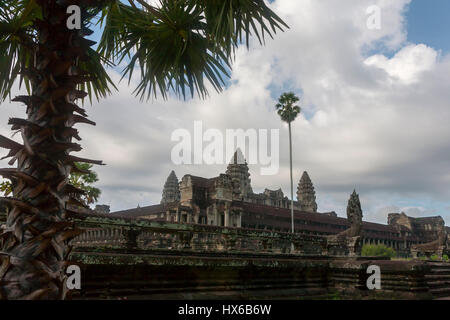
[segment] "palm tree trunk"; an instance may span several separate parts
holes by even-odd
[[[289,129],[289,141],[290,161],[290,178],[291,198],[291,228],[292,228],[291,232],[293,233],[295,232],[294,227],[294,212],[293,193],[293,177],[292,158],[292,145],[291,128],[291,124],[289,121],[288,125]],[[292,242],[291,247],[291,251],[295,250],[294,249],[294,245]]]
[[[72,142],[73,138],[80,140],[77,129],[72,128],[74,124],[81,122],[94,124],[85,118],[85,111],[73,102],[85,97],[87,93],[77,90],[77,85],[86,82],[87,78],[78,72],[77,65],[85,56],[86,51],[93,42],[84,39],[84,30],[69,30],[66,26],[67,15],[66,11],[67,5],[81,3],[76,1],[35,0],[42,7],[43,19],[35,21],[39,42],[33,45],[34,59],[27,68],[24,64],[22,72],[32,81],[32,95],[16,97],[13,101],[25,103],[27,107],[27,119],[11,118],[9,123],[14,131],[20,131],[23,143],[22,145],[0,135],[0,147],[9,148],[10,166],[17,162],[17,168],[0,169],[0,174],[12,180],[13,184],[13,197],[0,199],[9,209],[5,228],[0,236],[0,299],[56,299],[65,298],[67,292],[65,285],[67,260],[70,250],[69,241],[79,233],[75,228],[70,218],[77,213],[75,207],[82,205],[72,197],[83,192],[68,184],[68,176],[74,168],[74,161],[100,163],[69,155],[70,152],[81,150],[81,145]]]

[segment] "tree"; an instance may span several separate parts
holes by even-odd
[[[173,93],[186,98],[187,93],[204,98],[207,94],[205,78],[220,92],[225,84],[223,78],[228,76],[236,48],[243,42],[249,47],[249,38],[254,34],[262,45],[267,35],[271,36],[286,27],[285,23],[260,0],[161,0],[159,6],[151,6],[143,0],[0,0],[0,96],[2,100],[9,97],[13,83],[17,80],[27,88],[27,95],[17,96],[12,100],[26,105],[26,119],[12,118],[8,121],[13,130],[20,133],[23,144],[0,135],[0,147],[9,149],[10,166],[17,164],[16,168],[0,169],[0,175],[13,181],[13,196],[0,199],[10,209],[5,229],[0,236],[1,247],[0,252],[0,299],[54,299],[66,297],[65,266],[70,251],[69,240],[80,233],[71,219],[78,214],[76,208],[84,204],[72,195],[85,193],[68,182],[70,173],[79,171],[75,163],[103,164],[101,161],[80,158],[71,154],[83,148],[73,140],[81,140],[78,130],[73,127],[76,123],[95,124],[87,118],[86,111],[76,103],[81,100],[106,97],[115,87],[104,68],[120,63],[124,64],[123,77],[130,79],[136,68],[140,71],[140,81],[134,93],[142,98]],[[91,26],[96,23],[102,32],[97,50],[90,48],[96,43],[86,38],[93,33]]]
[[[396,256],[396,253],[394,249],[381,244],[376,244],[378,245],[372,244],[365,244],[362,248],[361,254],[362,256],[371,257],[387,257],[392,258]]]
[[[292,233],[295,233],[294,226],[294,222],[293,187],[293,180],[292,157],[292,145],[291,128],[291,124],[296,118],[301,111],[301,108],[295,104],[300,100],[293,92],[282,93],[276,105],[277,112],[280,117],[282,121],[288,123],[289,133],[289,141],[290,163],[290,176],[291,198],[291,223]],[[293,250],[293,243],[292,248]]]
[[[75,163],[75,165],[79,171],[71,173],[69,180],[70,184],[79,189],[85,191],[85,193],[76,195],[78,198],[77,200],[81,201],[86,207],[93,203],[97,202],[101,194],[101,190],[90,185],[98,181],[98,176],[96,172],[92,171],[93,164],[83,163]],[[84,171],[84,173],[80,172]]]

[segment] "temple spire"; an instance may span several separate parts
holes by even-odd
[[[180,201],[180,195],[179,182],[177,177],[174,171],[172,170],[167,179],[164,185],[164,188],[162,194],[161,204],[166,204]]]
[[[248,194],[252,194],[253,192],[251,185],[251,182],[249,170],[247,163],[239,147],[234,154],[226,170],[226,174],[230,176],[232,180],[234,188],[234,194],[239,198],[246,198]]]
[[[348,201],[347,210],[347,219],[351,226],[350,228],[349,235],[350,236],[354,237],[355,236],[361,236],[362,220],[363,214],[360,201],[359,196],[356,192],[356,190],[354,190],[350,197]]]
[[[302,176],[299,182],[297,192],[297,197],[301,210],[303,211],[315,213],[317,212],[317,206],[316,201],[315,190],[311,180],[307,172],[305,171]]]
[[[356,190],[354,190],[350,197],[348,201],[347,210],[347,215],[349,220],[350,220],[354,217],[355,213],[357,216],[361,216],[362,219],[362,211],[359,196],[356,192]]]
[[[237,149],[234,154],[229,164],[242,165],[246,165],[247,163],[245,158],[240,148],[237,148]]]

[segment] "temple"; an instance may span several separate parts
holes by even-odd
[[[212,178],[205,178],[187,174],[179,181],[174,171],[170,173],[164,186],[160,204],[121,211],[111,213],[111,216],[120,217],[135,218],[186,224],[199,224],[250,229],[269,230],[280,232],[290,232],[291,226],[290,199],[286,197],[281,189],[275,190],[266,189],[261,193],[254,193],[251,184],[249,168],[239,149],[234,155],[227,167],[226,172]],[[394,248],[399,255],[409,256],[412,246],[434,241],[439,237],[439,233],[442,228],[449,234],[450,228],[446,227],[442,217],[412,218],[403,213],[390,213],[388,217],[388,225],[362,221],[361,232],[361,244],[382,244]],[[318,212],[317,208],[315,188],[306,170],[302,175],[297,187],[297,201],[294,201],[294,224],[296,233],[328,236],[340,234],[351,228],[351,221],[347,218],[338,217],[335,212]]]

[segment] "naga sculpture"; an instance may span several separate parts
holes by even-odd
[[[359,256],[361,253],[361,245],[362,223],[362,217],[363,215],[359,198],[359,196],[354,189],[354,191],[349,198],[347,209],[347,217],[350,224],[350,228],[336,235],[328,236],[327,239],[327,243],[326,254],[333,253],[337,251],[344,251],[346,255],[353,256]]]
[[[444,254],[448,253],[450,251],[448,246],[449,242],[447,233],[444,225],[441,226],[437,234],[437,239],[433,241],[428,243],[412,245],[411,248],[411,253],[413,258],[417,258],[421,256],[431,257],[432,255],[436,255],[440,259],[442,259]]]

